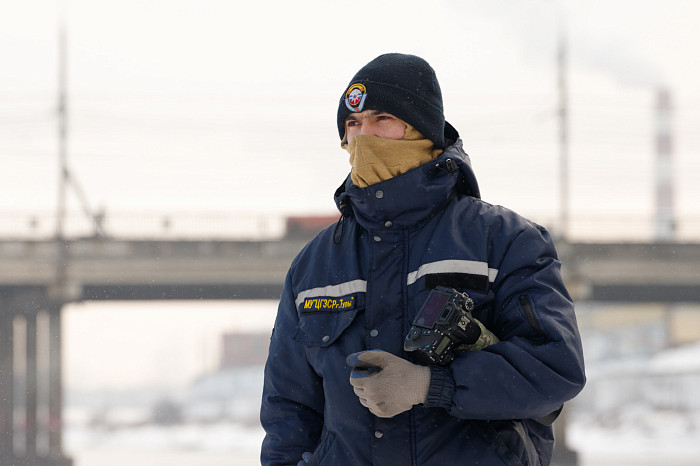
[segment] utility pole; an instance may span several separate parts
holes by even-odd
[[[558,99],[559,147],[559,234],[562,239],[567,240],[569,236],[569,125],[568,94],[567,71],[567,54],[568,56],[567,43],[564,27],[562,25],[559,32],[557,52]]]
[[[569,196],[569,114],[567,73],[568,67],[568,48],[565,23],[565,16],[561,12],[557,42],[556,62],[557,66],[558,113],[559,173],[559,219],[558,219],[560,246],[560,256],[564,257],[569,250],[568,243],[570,232],[569,217],[570,213]],[[555,441],[552,460],[552,464],[558,466],[576,466],[578,462],[577,452],[570,450],[567,444],[567,433],[568,415],[567,406],[566,405],[553,425]]]
[[[82,190],[75,176],[71,174],[68,164],[68,102],[67,79],[67,31],[64,11],[59,11],[58,40],[58,95],[57,104],[58,138],[59,171],[55,237],[59,242],[65,238],[65,227],[67,211],[67,201],[69,184],[73,189],[84,212],[92,224],[95,236],[102,236],[104,232],[101,222],[103,219],[95,215],[90,208],[86,195]]]
[[[49,356],[48,373],[48,416],[46,428],[48,439],[48,464],[54,466],[71,466],[72,460],[64,456],[62,451],[63,409],[63,373],[62,334],[62,311],[64,303],[69,300],[68,267],[68,246],[65,236],[65,229],[67,194],[69,178],[67,146],[68,142],[67,73],[67,36],[65,2],[59,2],[58,15],[58,96],[57,109],[59,172],[55,238],[56,257],[54,281],[49,284],[47,293],[48,335],[43,336],[48,339]]]
[[[655,144],[655,179],[656,189],[655,193],[656,201],[654,241],[659,242],[670,242],[675,240],[676,228],[674,210],[673,167],[672,115],[673,108],[670,90],[662,87],[657,90],[655,115],[656,119]]]
[[[67,123],[67,43],[64,11],[59,11],[58,52],[58,106],[57,110],[58,124],[58,142],[59,166],[58,195],[56,217],[56,226],[55,235],[57,240],[63,239],[64,235],[64,225],[66,213],[67,188],[68,178],[67,153],[67,138],[68,134]]]

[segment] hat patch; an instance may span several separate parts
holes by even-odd
[[[360,83],[357,83],[350,85],[345,94],[345,98],[344,100],[347,107],[350,111],[358,113],[362,111],[367,95],[366,87]]]

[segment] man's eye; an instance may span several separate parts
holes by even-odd
[[[349,120],[351,121],[347,121],[346,124],[347,127],[351,127],[359,125],[359,122],[354,120]]]
[[[393,118],[392,116],[388,115],[379,115],[378,114],[377,119],[381,121],[386,120],[392,120]]]

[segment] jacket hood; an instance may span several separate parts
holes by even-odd
[[[349,175],[333,196],[337,206],[343,216],[353,215],[364,228],[371,229],[389,222],[398,227],[407,227],[418,226],[438,211],[457,194],[480,198],[478,184],[470,161],[456,132],[452,129],[457,138],[442,154],[432,161],[393,178],[364,188],[359,188],[353,184]],[[450,135],[446,129],[446,137]]]

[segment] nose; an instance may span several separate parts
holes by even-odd
[[[375,125],[368,119],[362,122],[362,126],[361,124],[359,135],[360,134],[364,135],[377,136],[376,129],[376,125]]]

